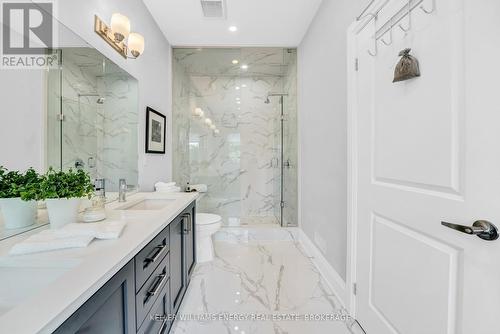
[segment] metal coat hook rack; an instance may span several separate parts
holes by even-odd
[[[406,28],[404,28],[402,24],[400,24],[398,25],[401,30],[406,33],[410,31],[412,27],[412,23],[411,6],[411,0],[408,0],[408,6],[407,4],[408,10],[408,14],[407,12],[408,18],[408,27]]]
[[[372,50],[367,50],[368,54],[373,57],[375,57],[378,53],[378,48],[376,35],[377,31],[377,18],[378,18],[376,14],[375,14],[370,13],[366,15],[373,15],[374,25],[374,38],[373,36],[374,44],[374,52],[370,51]]]
[[[393,29],[392,18],[391,21],[391,26],[389,30],[389,33],[390,41],[388,42],[387,43],[383,37],[382,35],[380,38],[380,40],[387,46],[391,45],[393,42]]]
[[[424,5],[422,4],[420,7],[420,8],[424,13],[429,14],[433,13],[436,9],[436,0],[431,0],[432,5],[431,8],[432,9],[426,9]]]
[[[408,0],[408,4],[391,17],[387,22],[378,29],[377,28],[377,24],[378,16],[381,11],[391,0],[386,0],[377,10],[375,13],[365,13],[374,1],[369,4],[357,18],[358,21],[368,18],[361,27],[360,30],[364,29],[373,19],[374,21],[374,29],[375,31],[373,36],[374,42],[374,50],[367,50],[368,54],[374,57],[378,55],[378,46],[377,42],[380,38],[386,46],[393,44],[393,27],[397,26],[406,33],[412,29],[413,22],[412,21],[412,11],[418,7],[426,14],[430,14],[436,11],[436,0],[431,0],[432,4],[430,8],[426,8],[424,5],[425,0]],[[401,21],[408,15],[408,26],[404,27]],[[389,31],[389,40],[384,39],[384,35]]]

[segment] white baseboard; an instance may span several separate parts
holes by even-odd
[[[342,304],[343,307],[346,308],[347,293],[345,281],[341,277],[337,272],[330,264],[326,259],[323,254],[309,238],[303,231],[301,228],[298,228],[298,236],[297,240],[303,247],[306,253],[311,259],[314,265],[316,266],[330,288],[337,296]]]

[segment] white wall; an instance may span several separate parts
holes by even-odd
[[[160,179],[169,180],[171,176],[171,52],[170,46],[141,0],[84,0],[57,0],[58,19],[94,47],[132,75],[139,81],[139,168],[139,183],[142,190],[152,190],[154,182]],[[7,106],[3,104],[0,113],[0,121],[3,130],[5,124],[13,124],[9,131],[0,135],[2,143],[0,163],[10,168],[25,168],[31,165],[41,169],[43,165],[43,118],[39,104],[43,104],[43,97],[35,96],[29,100],[34,102],[30,104]],[[125,60],[94,32],[94,14],[109,22],[113,12],[119,12],[130,17],[132,30],[141,33],[145,38],[146,48],[144,54],[136,60]],[[144,154],[144,142],[145,112],[146,106],[150,106],[168,116],[167,155]],[[41,72],[12,70],[11,72],[1,71],[1,75],[9,75],[13,77],[14,86],[0,87],[2,94],[19,94],[19,101],[30,97],[29,90],[24,88],[28,85],[35,85],[34,91],[39,91],[40,80],[36,83],[29,78],[40,76]],[[6,142],[12,142],[16,144],[7,148]]]
[[[300,188],[300,226],[308,237],[313,241],[340,276],[345,280],[346,276],[347,175],[347,89],[346,36],[347,28],[353,20],[366,0],[324,0],[298,49],[298,90],[300,149],[300,164],[299,168]]]

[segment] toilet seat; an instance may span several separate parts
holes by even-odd
[[[196,243],[197,256],[196,254],[197,262],[199,263],[212,261],[214,258],[214,248],[212,239],[212,235],[216,233],[220,228],[222,224],[222,220],[221,216],[213,214],[205,213],[196,213],[196,230],[197,234]]]
[[[205,213],[197,213],[196,216],[196,225],[200,227],[216,224],[221,222],[221,216],[213,214]]]

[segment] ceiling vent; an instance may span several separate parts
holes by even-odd
[[[217,18],[222,19],[226,18],[226,11],[225,0],[201,0],[201,4],[204,17],[207,18]]]

